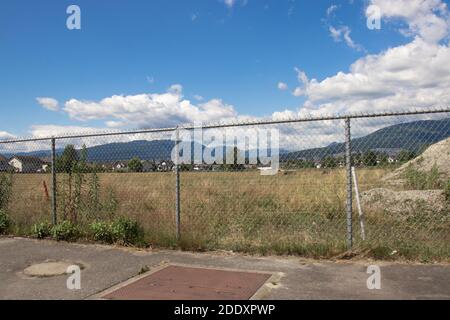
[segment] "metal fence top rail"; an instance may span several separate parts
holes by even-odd
[[[197,128],[212,129],[252,126],[265,125],[270,125],[319,121],[334,120],[338,120],[364,118],[371,118],[397,116],[420,115],[431,114],[448,113],[450,112],[450,108],[435,108],[437,109],[421,110],[414,110],[393,112],[358,114],[334,115],[318,117],[308,117],[292,118],[280,120],[262,120],[243,122],[217,123],[205,124],[200,126],[190,124],[177,126],[177,127],[130,130],[103,132],[97,132],[82,134],[41,137],[35,138],[14,139],[6,140],[0,140],[0,144],[4,144],[24,142],[49,141],[55,139],[71,139],[95,137],[100,137],[124,135],[141,134],[151,133],[172,132],[176,130],[192,130]]]

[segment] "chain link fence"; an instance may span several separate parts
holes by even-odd
[[[9,216],[11,232],[22,235],[36,234],[37,225],[60,225],[67,220],[78,227],[88,239],[93,224],[100,222],[109,223],[122,216],[136,221],[144,233],[145,243],[160,246],[179,246],[190,249],[217,249],[263,253],[294,254],[318,257],[332,257],[351,250],[382,258],[401,256],[414,259],[449,259],[450,253],[450,109],[383,114],[341,116],[244,123],[202,125],[200,136],[195,137],[197,126],[127,132],[97,133],[33,139],[20,139],[0,142],[0,209]],[[259,142],[267,132],[272,139],[265,157],[272,160],[264,162]],[[191,135],[188,155],[180,147],[180,133]],[[221,138],[231,134],[231,140]]]

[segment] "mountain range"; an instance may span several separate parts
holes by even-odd
[[[450,118],[438,120],[424,120],[398,124],[386,127],[362,137],[352,139],[352,152],[363,152],[371,150],[387,153],[397,153],[401,150],[407,150],[417,152],[429,145],[450,137]],[[174,141],[168,140],[155,140],[151,141],[143,140],[136,141],[113,143],[89,147],[87,149],[88,162],[101,162],[124,161],[137,157],[143,160],[150,160],[157,161],[171,159],[171,151],[175,145]],[[336,156],[345,152],[345,144],[336,142],[324,147],[291,152],[280,149],[279,152],[281,161],[289,159],[296,159],[319,160],[329,156]],[[50,151],[42,151],[24,152],[15,154],[9,153],[4,153],[4,157],[11,157],[14,155],[25,155],[48,159],[50,158]],[[59,156],[64,150],[58,148],[56,152]],[[207,147],[201,145],[196,145],[203,150]],[[194,151],[194,142],[191,147]],[[249,153],[247,150],[246,156],[247,158]]]
[[[371,151],[370,150],[388,154],[389,155],[397,153],[401,150],[407,150],[417,153],[425,147],[450,137],[450,118],[438,120],[424,120],[398,124],[386,127],[378,130],[365,136],[357,138],[351,140],[352,153]],[[335,142],[325,147],[308,149],[299,151],[291,152],[282,156],[282,158],[289,159],[297,159],[318,160],[330,156],[342,155],[345,151],[345,143],[337,143]]]

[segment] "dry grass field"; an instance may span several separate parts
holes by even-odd
[[[345,169],[324,170],[305,169],[292,172],[287,172],[272,176],[262,176],[253,171],[239,172],[181,172],[181,239],[179,244],[182,248],[201,250],[219,249],[262,253],[295,254],[314,257],[331,257],[342,253],[346,250]],[[394,215],[387,211],[377,212],[366,210],[367,241],[361,241],[357,209],[354,210],[354,227],[355,249],[381,258],[401,256],[406,258],[427,260],[448,259],[450,243],[448,214],[440,212],[430,213],[418,213],[412,216]],[[175,246],[175,175],[171,173],[99,173],[102,198],[106,199],[108,192],[114,191],[117,208],[110,216],[127,216],[136,219],[144,229],[146,238],[150,244],[165,246]],[[45,220],[51,221],[50,201],[46,196],[43,182],[49,186],[50,176],[42,174],[18,174],[14,176],[12,197],[8,211],[15,224],[16,233],[26,233],[34,223]],[[382,178],[389,169],[359,169],[358,174],[361,192],[383,186]],[[108,219],[108,213],[104,214],[88,219]],[[63,184],[63,178],[60,174],[58,183]]]

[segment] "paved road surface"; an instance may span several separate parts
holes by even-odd
[[[450,265],[422,265],[374,262],[370,261],[342,262],[316,261],[293,257],[254,257],[235,254],[219,253],[191,253],[175,251],[144,251],[97,245],[86,245],[16,238],[0,238],[0,299],[85,299],[105,290],[137,275],[142,267],[156,268],[169,263],[193,266],[229,269],[267,271],[276,273],[280,278],[272,283],[268,283],[258,295],[264,299],[450,299]],[[81,290],[67,290],[66,285],[67,275],[44,278],[31,278],[23,274],[24,269],[33,264],[46,261],[63,261],[79,263],[83,265],[81,280]],[[366,280],[370,276],[366,273],[368,265],[379,264],[381,271],[381,290],[367,290]]]

